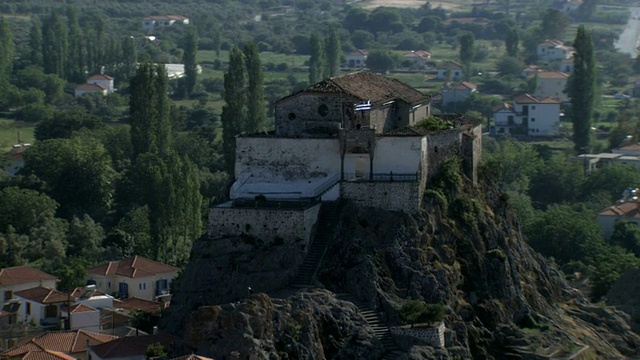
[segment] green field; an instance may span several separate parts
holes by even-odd
[[[18,122],[6,119],[0,119],[0,152],[6,152],[14,145],[18,143],[32,143],[34,139],[33,131],[35,126],[31,123]]]

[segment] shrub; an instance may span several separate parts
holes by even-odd
[[[410,300],[402,306],[399,312],[401,317],[405,323],[411,324],[422,323],[430,323],[440,321],[444,318],[444,308],[442,304],[427,304],[422,300]]]

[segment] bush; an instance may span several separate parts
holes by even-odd
[[[402,306],[399,312],[404,322],[413,325],[419,323],[432,323],[438,321],[442,321],[444,317],[444,308],[442,304],[427,304],[422,300],[410,300]]]

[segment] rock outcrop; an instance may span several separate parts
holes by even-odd
[[[558,272],[526,244],[503,195],[488,182],[475,187],[450,179],[435,179],[425,198],[422,213],[417,216],[343,204],[330,246],[318,272],[318,288],[296,291],[286,288],[280,293],[246,295],[246,284],[266,282],[275,271],[278,284],[269,284],[279,288],[284,271],[291,280],[296,270],[286,264],[301,264],[301,255],[287,248],[262,249],[247,247],[235,261],[238,268],[249,267],[251,271],[233,270],[240,280],[234,281],[227,267],[229,255],[207,250],[216,247],[215,242],[228,240],[203,239],[193,246],[192,260],[183,275],[172,304],[172,312],[164,324],[166,330],[184,336],[185,343],[201,355],[231,359],[234,351],[243,359],[378,359],[384,355],[384,347],[352,303],[336,299],[335,293],[349,293],[379,312],[378,316],[390,325],[402,324],[399,308],[410,299],[421,299],[430,304],[442,304],[445,311],[446,349],[437,349],[418,343],[398,342],[406,359],[521,359],[566,358],[579,351],[584,358],[612,359],[637,356],[640,337],[630,330],[626,315],[614,310],[592,304],[576,290],[569,287]],[[208,285],[193,280],[193,276],[210,278]],[[230,303],[241,294],[245,295]]]

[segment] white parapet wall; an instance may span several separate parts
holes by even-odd
[[[278,239],[287,243],[294,243],[301,240],[308,241],[316,224],[321,204],[312,205],[305,208],[298,208],[284,207],[280,209],[271,207],[261,208],[253,208],[247,207],[233,208],[229,202],[210,209],[208,233],[211,239],[216,239],[229,236],[250,236],[260,239],[265,242],[273,242]]]
[[[408,336],[423,340],[434,347],[445,348],[445,332],[446,328],[443,321],[430,326],[418,326],[414,327],[406,326],[394,326],[388,328],[393,335]]]

